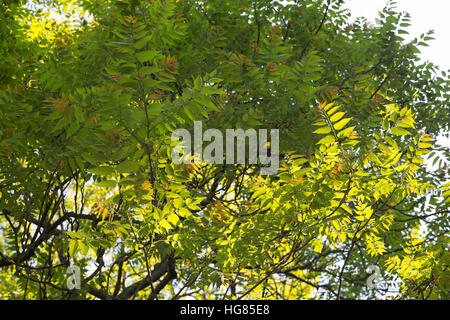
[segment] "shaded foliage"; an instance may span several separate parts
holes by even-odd
[[[212,1],[175,0],[85,1],[36,1],[40,6],[14,2],[0,4],[0,297],[12,299],[140,299],[221,298],[280,299],[384,297],[395,286],[395,298],[448,299],[448,222],[450,187],[448,177],[449,150],[436,144],[436,136],[448,132],[449,79],[446,73],[418,59],[419,48],[432,38],[430,32],[408,43],[403,38],[411,18],[387,4],[375,26],[360,18],[349,24],[349,12],[342,8],[343,1],[294,1],[287,3],[266,0]],[[174,165],[171,161],[171,132],[178,128],[192,129],[194,120],[202,120],[207,128],[280,129],[280,172],[273,176],[260,176],[260,165]],[[41,5],[56,6],[60,12],[79,16],[78,24],[55,23]],[[67,267],[72,264],[82,267],[81,289],[67,289]],[[367,288],[371,264],[381,268],[382,279],[377,289]],[[439,168],[430,172],[423,160],[428,158]],[[84,9],[92,16],[82,16]]]

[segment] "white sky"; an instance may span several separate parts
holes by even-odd
[[[449,16],[450,8],[450,0],[396,0],[398,11],[405,11],[410,13],[411,17],[411,25],[408,30],[414,38],[431,29],[435,31],[434,37],[437,39],[429,42],[429,47],[421,47],[423,60],[428,60],[438,65],[440,69],[445,71],[450,69],[450,38],[449,34],[450,30],[450,20]],[[388,0],[346,0],[346,7],[350,9],[352,13],[352,18],[364,16],[373,21],[378,15],[378,11],[382,10],[386,4]]]

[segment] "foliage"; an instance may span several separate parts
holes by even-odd
[[[386,297],[389,282],[399,285],[394,298],[448,299],[449,264],[448,223],[450,184],[446,179],[449,151],[435,142],[436,135],[448,133],[449,78],[430,63],[419,63],[419,48],[432,38],[430,32],[406,44],[402,36],[411,19],[388,3],[375,26],[360,18],[351,24],[341,1],[208,0],[38,1],[36,9],[18,1],[0,7],[0,299],[165,299],[198,298],[301,299],[316,298],[341,299]],[[258,165],[174,165],[171,161],[171,132],[177,128],[192,129],[194,120],[202,120],[207,128],[279,128],[281,169],[277,175],[262,177]],[[82,267],[81,289],[67,289],[67,267],[72,264]],[[55,22],[44,9],[48,5],[63,13],[78,14],[80,23]],[[375,291],[366,286],[371,265],[379,266],[383,277]],[[430,172],[424,161],[429,158],[438,168]]]

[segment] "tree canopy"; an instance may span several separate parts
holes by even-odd
[[[355,299],[392,297],[398,299],[448,299],[449,285],[449,149],[436,143],[437,136],[449,137],[449,74],[419,59],[420,48],[433,38],[430,31],[411,41],[404,40],[411,19],[407,13],[397,12],[393,3],[388,3],[374,24],[361,17],[352,22],[342,0],[313,1],[223,0],[0,1],[0,299]],[[261,164],[173,164],[171,133],[179,127],[192,131],[195,121],[202,121],[205,129],[279,129],[279,171],[273,175],[260,175]],[[79,288],[68,288],[69,266],[81,269]],[[375,265],[378,277],[376,287],[370,286]]]

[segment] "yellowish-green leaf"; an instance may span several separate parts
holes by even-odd
[[[350,136],[353,131],[355,127],[355,126],[351,127],[350,127],[343,130],[338,133],[338,137],[341,138],[346,138],[350,137]]]
[[[334,123],[335,122],[336,122],[342,118],[345,114],[345,112],[337,112],[337,113],[330,117],[330,121]]]
[[[116,168],[119,173],[133,173],[139,170],[139,166],[138,165],[135,161],[131,160],[126,160],[118,165],[117,168]]]
[[[400,136],[411,135],[411,133],[405,129],[394,127],[392,127],[391,130],[392,134]]]
[[[335,140],[334,136],[330,135],[329,135],[325,137],[320,140],[317,144],[322,145],[327,145],[331,144],[335,142]]]
[[[340,130],[346,126],[351,120],[351,118],[345,118],[338,122],[339,123],[334,124],[334,128],[337,130]]]
[[[313,132],[313,133],[318,134],[327,134],[331,132],[331,128],[327,126],[325,127],[323,127],[318,129]]]

